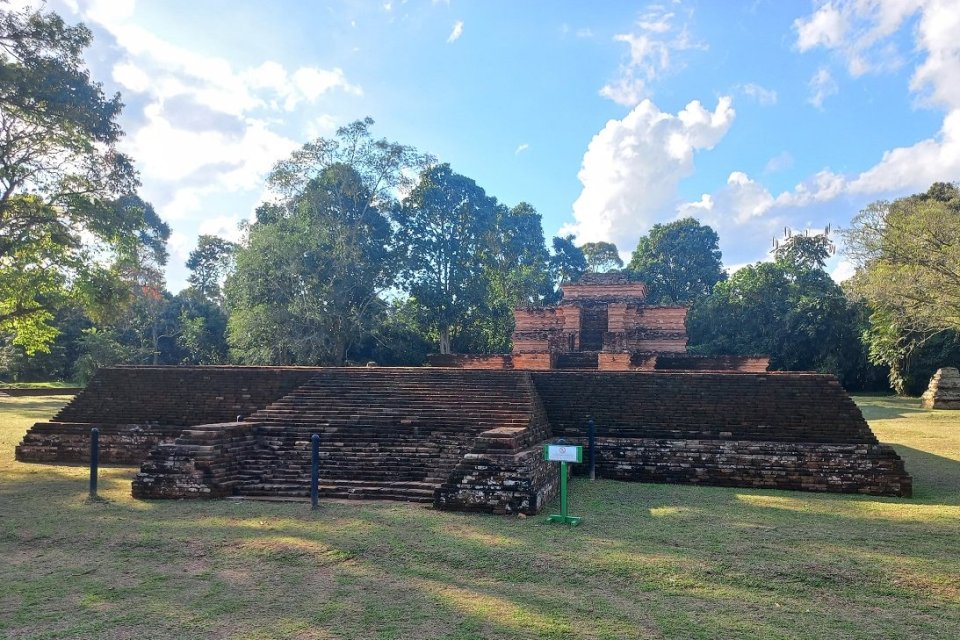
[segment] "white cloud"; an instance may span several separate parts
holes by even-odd
[[[895,45],[886,38],[898,30],[908,18],[919,10],[926,11],[935,5],[942,4],[941,0],[832,0],[822,4],[811,16],[794,20],[794,27],[797,33],[796,47],[802,52],[820,47],[835,51],[843,58],[851,75],[855,77],[865,73],[895,69],[903,64],[903,58]],[[947,0],[945,6],[950,4],[952,0]],[[951,3],[955,13],[955,3]]]
[[[105,56],[113,62],[112,77],[123,89],[129,106],[123,123],[127,133],[120,146],[135,159],[143,184],[141,194],[153,203],[160,215],[171,222],[176,243],[171,242],[170,285],[175,289],[182,284],[182,238],[194,236],[199,229],[210,231],[212,222],[223,221],[230,211],[253,209],[254,199],[262,195],[263,178],[276,161],[288,155],[299,143],[279,132],[290,121],[314,136],[328,134],[336,125],[332,117],[316,109],[328,95],[362,96],[363,92],[341,68],[312,65],[289,67],[269,59],[244,68],[218,56],[207,55],[164,39],[147,26],[137,22],[134,0],[95,0],[78,3],[78,17],[107,31]],[[217,225],[215,232],[235,237],[235,222],[231,217],[229,225]],[[302,113],[305,106],[313,107],[315,116]]]
[[[452,43],[458,40],[461,36],[463,32],[464,23],[461,19],[455,22],[455,23],[447,39],[447,43]]]
[[[813,15],[806,19],[801,18],[794,21],[794,26],[797,31],[797,45],[801,52],[805,51],[818,46],[824,46],[830,48],[837,47],[843,44],[847,28],[847,21],[843,13],[836,8],[832,3],[828,2],[819,8]]]
[[[322,114],[310,120],[307,124],[305,129],[308,139],[312,140],[319,137],[328,136],[336,131],[337,125],[336,119],[332,116],[328,114]]]
[[[856,268],[852,261],[848,259],[841,259],[830,274],[833,280],[837,282],[842,282],[854,276],[856,271]]]
[[[692,49],[706,49],[706,44],[692,41],[686,24],[678,28],[674,24],[675,14],[660,7],[653,7],[637,20],[634,31],[615,35],[614,41],[626,43],[629,47],[629,57],[620,65],[618,76],[614,81],[603,86],[600,90],[600,95],[625,106],[632,107],[649,95],[649,84],[673,67],[671,52]]]
[[[240,241],[242,234],[239,225],[246,219],[242,216],[233,216],[223,215],[204,220],[198,227],[198,234],[215,235],[230,241],[235,242]],[[247,218],[248,221],[253,218]]]
[[[853,66],[871,57],[872,52],[889,46],[885,40],[905,24],[906,18],[921,11],[914,33],[916,51],[924,56],[914,71],[910,83],[911,90],[926,97],[929,104],[943,107],[945,111],[943,123],[937,135],[911,145],[886,151],[876,165],[854,176],[842,176],[823,170],[810,184],[799,186],[792,197],[799,201],[825,201],[846,193],[863,195],[900,193],[926,189],[932,182],[956,180],[960,174],[960,83],[955,82],[960,75],[960,40],[955,35],[960,29],[960,12],[952,0],[902,0],[897,2],[835,2],[830,4],[831,10],[843,12],[851,33],[857,34],[850,45],[839,44],[824,36],[815,38],[811,36],[797,42],[801,49],[822,46],[839,50]],[[813,24],[816,14],[809,19],[797,21],[799,25]]]
[[[515,155],[518,155],[528,150],[529,148],[529,144],[525,143],[519,144],[515,151]]]
[[[793,166],[794,162],[793,155],[786,151],[784,151],[769,159],[763,170],[763,174],[770,174],[780,172]]]
[[[640,103],[623,120],[611,120],[591,141],[585,153],[578,176],[584,188],[573,206],[574,223],[564,226],[561,233],[576,233],[580,242],[612,241],[622,248],[632,247],[638,237],[674,206],[678,181],[694,172],[693,158],[696,151],[712,148],[725,134],[735,117],[730,97],[721,97],[713,111],[706,110],[698,101],[691,102],[678,114],[664,113],[648,99]]]
[[[822,109],[824,100],[831,95],[838,93],[838,86],[827,67],[820,67],[810,80],[808,84],[810,95],[808,102],[818,109]]]
[[[761,106],[771,106],[776,104],[778,100],[778,95],[775,90],[769,89],[755,83],[748,83],[739,87],[743,94],[752,98],[758,102]]]

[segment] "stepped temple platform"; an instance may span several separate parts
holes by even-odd
[[[309,494],[311,434],[320,435],[320,494],[329,497],[374,498],[429,502],[439,509],[534,514],[558,492],[558,465],[543,461],[542,444],[558,440],[587,445],[587,417],[595,419],[598,477],[624,480],[910,496],[911,479],[893,448],[878,443],[859,410],[832,375],[698,371],[539,371],[438,368],[118,367],[104,369],[50,422],[34,425],[15,451],[18,461],[85,461],[92,426],[100,428],[103,461],[142,464],[132,489],[139,498],[186,498],[240,496],[306,498]],[[585,465],[575,465],[574,473],[586,473]]]
[[[562,300],[558,306],[520,308],[514,309],[515,329],[512,335],[513,349],[511,354],[478,355],[452,354],[430,355],[430,363],[434,366],[474,369],[510,369],[533,370],[578,369],[609,371],[713,371],[757,373],[768,370],[769,358],[765,356],[706,356],[687,353],[687,338],[685,326],[687,307],[646,304],[647,286],[620,272],[584,274],[578,282],[561,284]]]

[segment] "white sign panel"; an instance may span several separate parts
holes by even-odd
[[[582,447],[573,445],[545,445],[546,460],[550,461],[577,462],[582,462]]]

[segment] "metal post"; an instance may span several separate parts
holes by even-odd
[[[90,498],[97,499],[99,455],[99,429],[95,427],[91,429],[90,468],[89,492]]]
[[[591,418],[588,423],[588,441],[589,469],[590,481],[596,481],[595,455],[595,424],[593,419]]]
[[[559,461],[560,487],[560,514],[553,514],[548,517],[547,522],[568,524],[573,526],[580,525],[582,517],[569,515],[567,486],[568,482],[568,466],[569,462],[583,463],[583,447],[578,445],[574,449],[573,456],[569,456],[569,451],[565,452],[565,447],[562,442],[554,445],[544,445],[544,456],[545,460]],[[555,448],[560,450],[555,454],[551,451]]]
[[[561,485],[560,489],[561,495],[561,512],[562,522],[566,523],[568,519],[567,490],[567,462],[560,462],[560,475]]]
[[[312,509],[318,509],[318,499],[319,495],[318,491],[319,475],[319,450],[320,436],[316,433],[311,436],[312,451],[311,482],[311,499]]]

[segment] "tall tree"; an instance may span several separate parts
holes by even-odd
[[[343,364],[351,348],[368,337],[384,306],[379,296],[393,285],[396,273],[389,212],[397,207],[396,194],[411,188],[413,175],[429,160],[412,148],[371,136],[372,118],[339,128],[334,138],[313,140],[276,165],[269,178],[269,186],[282,197],[257,209],[257,220],[249,228],[247,241],[236,251],[236,268],[225,284],[229,315],[228,336],[232,350],[241,361],[255,363]]]
[[[847,286],[853,295],[865,301],[871,308],[870,329],[864,333],[873,361],[890,367],[890,382],[899,393],[916,393],[936,367],[960,362],[959,338],[960,332],[960,191],[955,184],[935,183],[925,192],[889,202],[883,201],[872,203],[854,218],[850,227],[842,232],[846,253],[858,270]]]
[[[447,163],[423,171],[419,182],[394,215],[398,226],[397,242],[405,257],[402,275],[405,288],[424,315],[431,331],[436,335],[441,354],[451,353],[451,340],[473,310],[485,306],[489,283],[487,270],[491,265],[491,254],[495,249],[498,203],[471,179],[453,172]]]
[[[616,269],[621,269],[624,265],[617,248],[615,244],[607,242],[584,243],[580,248],[585,257],[590,271],[597,273],[610,271]]]
[[[282,364],[343,364],[350,348],[371,331],[380,307],[379,295],[392,284],[395,273],[389,221],[364,184],[361,174],[344,164],[331,165],[286,204],[286,212],[275,220],[273,208],[261,209],[267,215],[250,226],[248,242],[237,251],[235,270],[226,283],[229,312],[228,338],[235,353],[243,362]]]
[[[858,277],[854,282],[854,290],[864,296],[873,307],[896,315],[901,326],[923,333],[945,330],[960,330],[960,190],[953,184],[935,183],[927,192],[889,202],[872,203],[854,218],[850,228],[842,232],[846,253],[858,268]]]
[[[588,264],[584,253],[575,243],[575,235],[555,236],[552,240],[552,251],[549,261],[549,266],[555,287],[565,282],[576,282],[588,269]]]
[[[775,370],[813,370],[837,374],[848,386],[863,385],[873,374],[864,370],[864,352],[858,336],[858,309],[849,303],[842,290],[821,267],[811,266],[810,253],[803,249],[823,244],[804,241],[788,242],[777,250],[774,262],[762,262],[740,269],[727,280],[718,283],[710,295],[700,299],[691,309],[687,323],[692,351],[709,354],[765,354],[771,356],[771,368]]]
[[[718,246],[718,236],[714,230],[692,218],[686,218],[666,224],[657,224],[652,227],[648,235],[641,237],[627,268],[635,272],[648,286],[648,297],[655,302],[687,304],[709,294],[715,285],[726,277],[721,264],[721,253]]]
[[[158,218],[145,219],[146,208],[126,205],[124,199],[133,195],[139,183],[130,160],[115,148],[122,131],[116,121],[122,107],[119,95],[106,98],[99,83],[92,80],[83,60],[83,51],[91,42],[91,33],[84,25],[67,26],[57,14],[30,10],[1,9],[0,14],[0,235],[0,332],[13,335],[13,342],[31,352],[45,349],[57,332],[50,322],[57,307],[83,284],[104,283],[112,274],[99,268],[92,255],[112,252],[141,240],[141,231],[160,238],[166,231]],[[97,291],[88,291],[86,297],[96,297]]]
[[[496,207],[495,227],[492,231],[487,263],[483,273],[488,287],[484,303],[474,308],[463,325],[454,346],[459,350],[470,352],[499,353],[511,350],[511,336],[514,329],[514,307],[539,305],[553,293],[548,266],[549,255],[545,246],[540,214],[530,205],[522,202],[511,209],[501,204]]]
[[[189,255],[186,265],[191,272],[186,280],[196,292],[200,299],[216,303],[221,302],[221,283],[232,267],[234,254],[237,248],[236,244],[214,235],[202,235],[198,239],[197,247]]]

